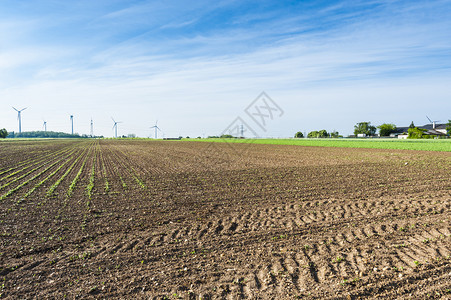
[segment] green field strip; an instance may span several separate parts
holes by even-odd
[[[227,139],[216,138],[212,139],[185,139],[182,141],[208,142],[231,143],[271,144],[272,145],[291,145],[300,146],[323,147],[354,148],[385,149],[410,150],[436,151],[451,152],[451,139],[407,139],[403,140],[399,139],[386,139],[382,138],[366,139],[340,139],[326,138],[322,139],[312,138],[288,139]]]
[[[50,187],[46,193],[47,196],[51,196],[55,190],[60,184],[67,176],[73,169],[75,166],[80,160],[86,152],[87,148],[86,148],[82,150],[82,152],[75,160],[72,164],[60,178]]]
[[[0,191],[10,185],[26,177],[34,172],[38,170],[47,164],[51,162],[48,161],[30,170],[26,173],[21,175],[22,176],[17,177],[5,184],[1,186],[0,187]],[[69,156],[76,150],[74,149],[67,155]]]
[[[7,175],[0,179],[0,182],[13,176],[34,166],[49,158],[49,157],[56,156],[66,153],[74,149],[73,147],[68,147],[70,148],[61,149],[60,151],[52,153],[49,153],[41,157],[37,158],[33,161],[29,162],[25,167],[12,173]],[[12,170],[19,168],[16,166],[17,167],[9,168],[8,172]]]
[[[73,157],[69,157],[69,159],[68,159],[59,166],[56,170],[51,173],[45,178],[38,183],[23,196],[23,198],[26,198],[31,194],[38,188],[43,184],[49,180],[51,178],[58,172],[68,163],[73,159]]]
[[[71,197],[77,183],[83,171],[84,167],[85,166],[90,153],[91,153],[92,147],[91,143],[88,147],[88,152],[79,170],[74,178],[71,183],[66,194],[68,196],[66,197]]]

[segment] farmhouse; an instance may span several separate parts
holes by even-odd
[[[433,123],[431,124],[427,124],[422,126],[418,126],[418,128],[427,130],[424,134],[428,135],[439,136],[446,136],[447,134],[446,128],[447,124],[437,124]],[[390,136],[393,137],[403,138],[407,137],[407,134],[409,127],[397,127],[394,132],[391,133]]]

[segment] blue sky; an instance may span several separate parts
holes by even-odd
[[[133,133],[143,137],[153,135],[151,127],[157,119],[166,136],[203,136],[219,134],[239,115],[254,129],[258,129],[243,111],[263,90],[284,110],[284,114],[268,123],[266,132],[258,132],[259,136],[290,137],[297,131],[336,130],[343,134],[351,134],[355,122],[370,121],[376,125],[387,122],[406,127],[412,121],[419,125],[427,123],[426,115],[436,120],[447,121],[451,116],[451,1],[231,1],[123,1],[117,0],[66,1],[46,0],[34,1],[0,0],[0,126],[12,131],[18,131],[17,116],[11,106],[29,108],[23,112],[22,131],[41,130],[43,119],[47,121],[48,130],[70,132],[69,114],[74,114],[75,131],[81,134],[89,132],[90,117],[94,120],[95,134],[113,136],[111,116],[122,122],[117,129],[119,134]]]

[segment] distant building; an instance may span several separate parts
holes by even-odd
[[[447,134],[446,128],[447,124],[438,124],[432,123],[434,124],[427,124],[423,126],[417,126],[418,128],[428,130],[424,133],[427,135],[442,136],[446,136]],[[390,134],[391,137],[406,138],[407,136],[408,131],[409,127],[396,127],[395,131]]]
[[[183,138],[179,137],[173,138],[167,137],[169,138],[163,138],[163,140],[180,140]]]
[[[447,133],[446,128],[447,124],[438,124],[432,123],[434,124],[428,124],[421,127],[418,128],[420,128],[428,130],[426,133],[426,134],[437,135],[447,135]]]
[[[396,128],[390,135],[390,137],[398,137],[400,135],[407,135],[407,134],[409,127],[396,127]]]

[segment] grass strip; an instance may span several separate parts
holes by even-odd
[[[272,144],[277,145],[293,145],[300,146],[323,147],[357,148],[384,149],[415,150],[451,152],[451,139],[405,139],[405,140],[389,138],[359,139],[353,139],[349,138],[343,139],[335,139],[331,138],[323,139],[309,139],[311,138],[291,139],[229,139],[215,138],[213,139],[183,139],[183,141],[215,142],[232,143]]]

